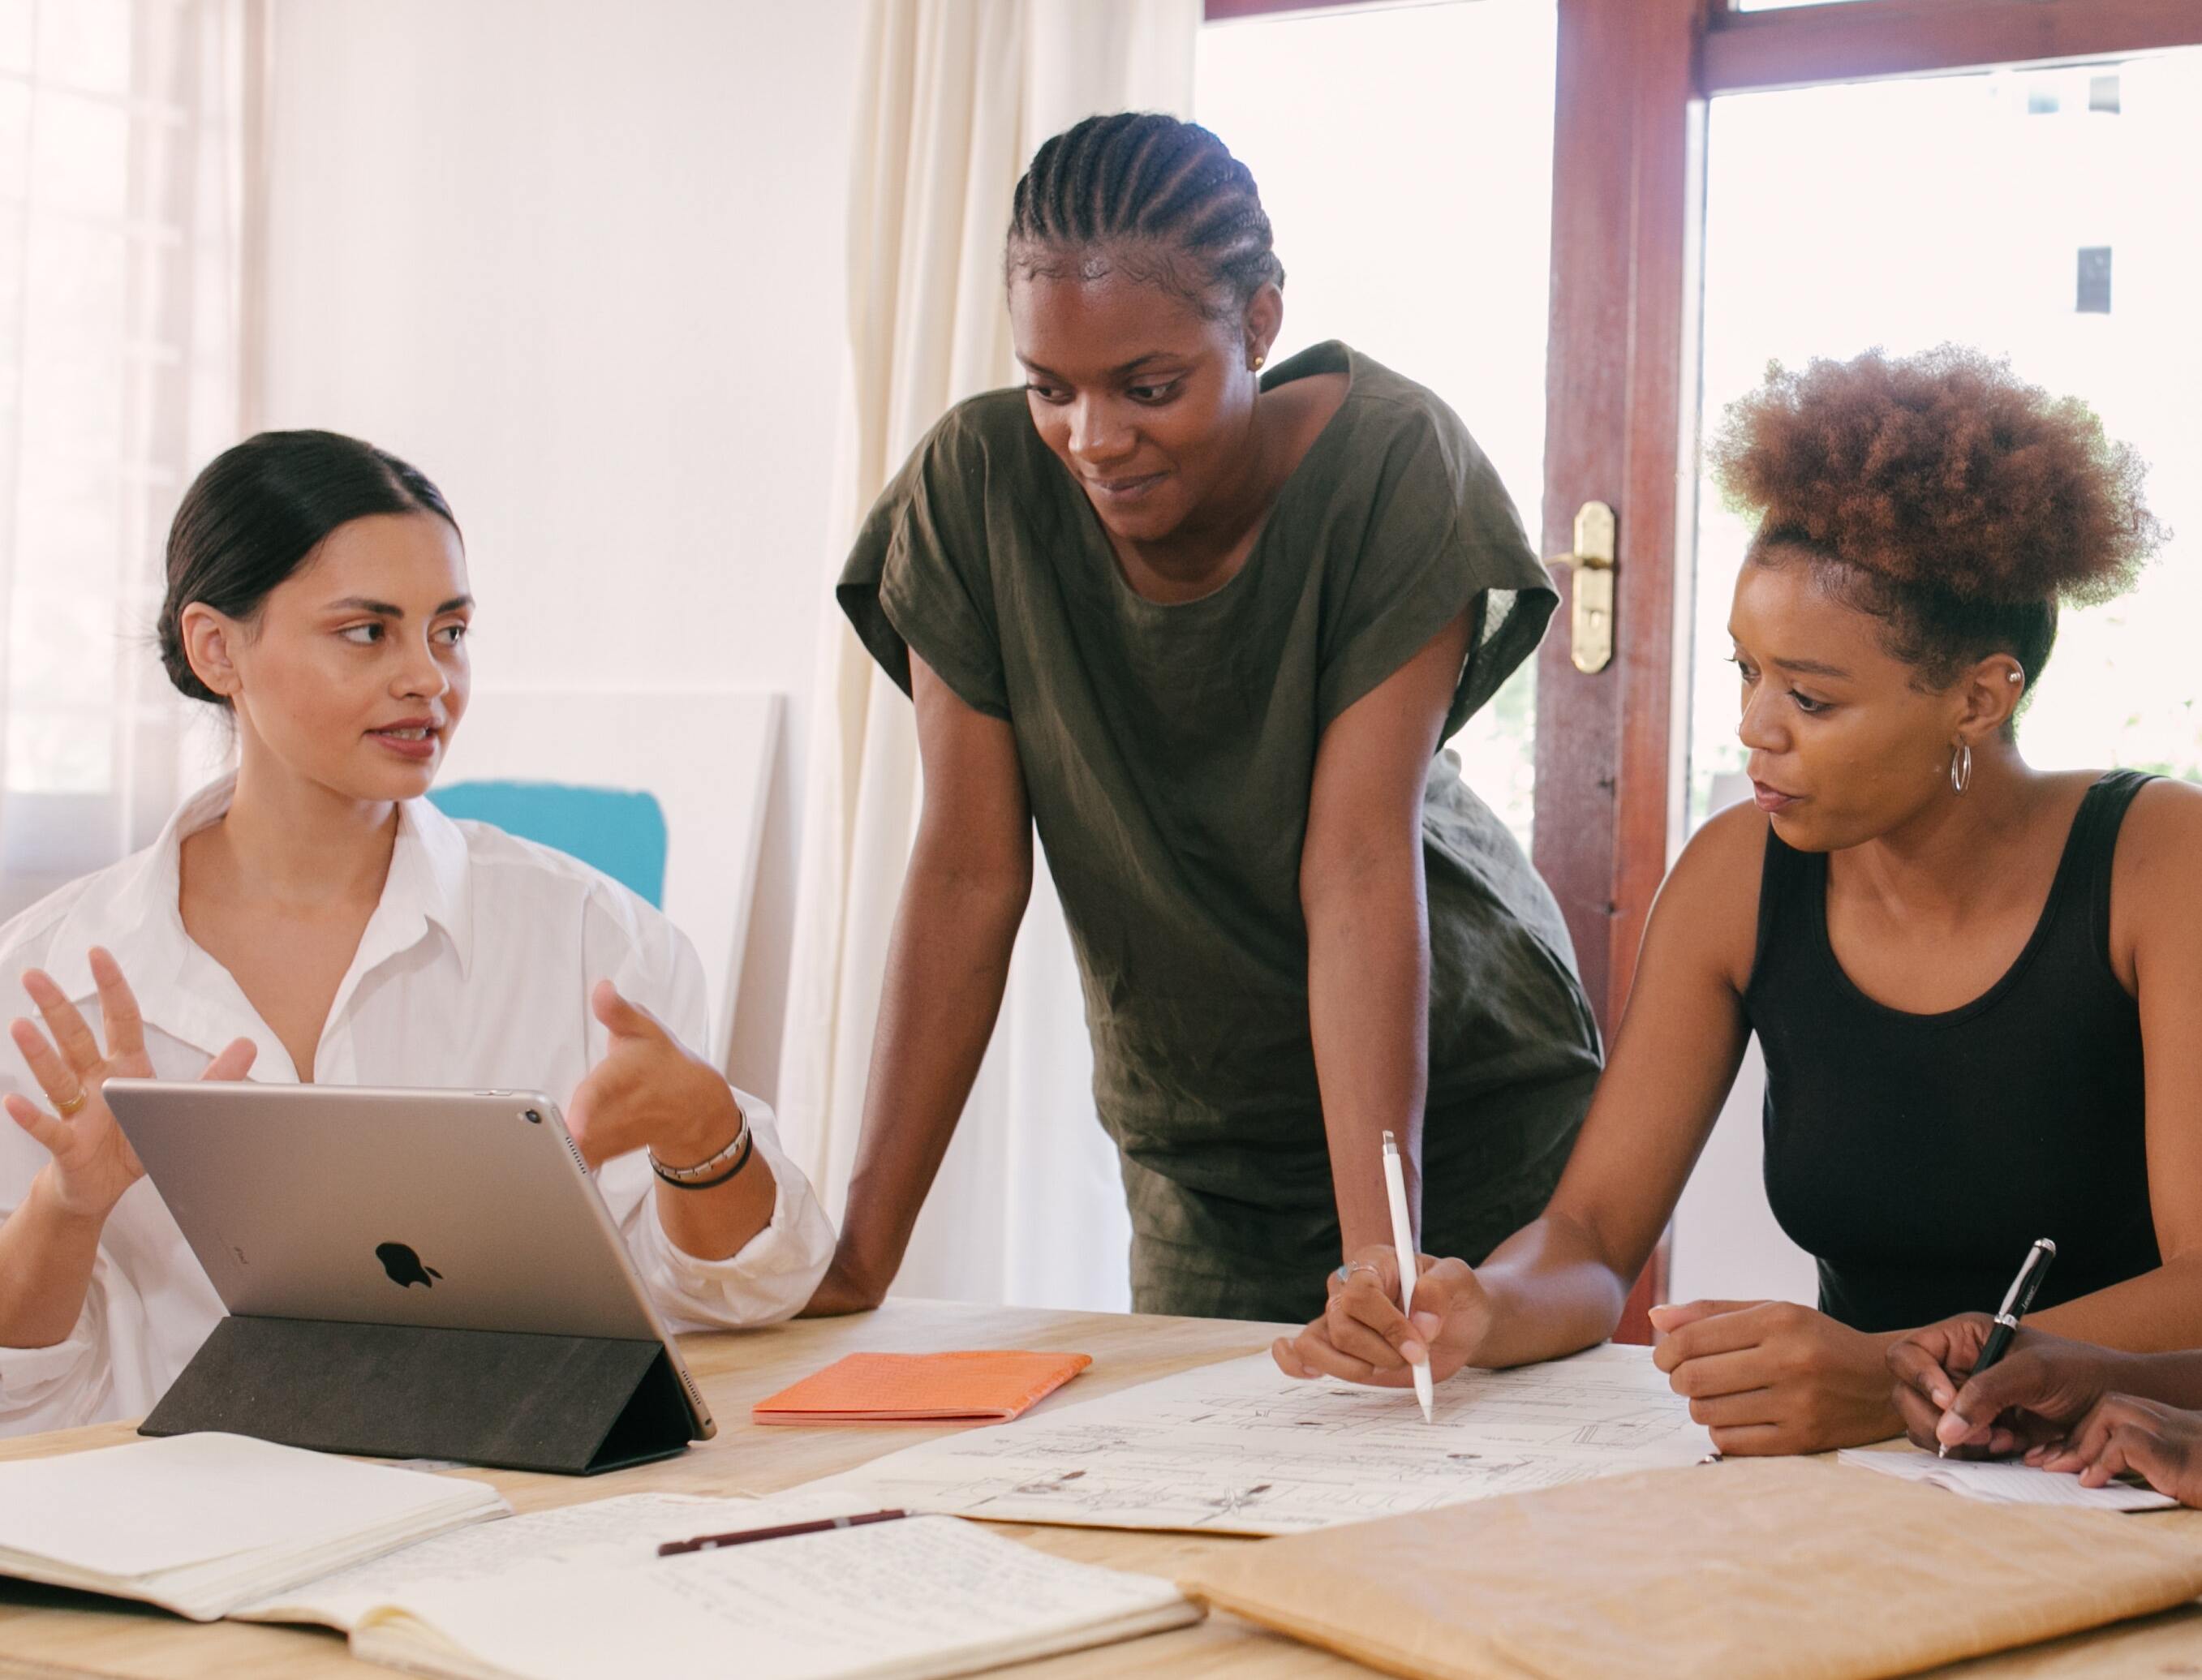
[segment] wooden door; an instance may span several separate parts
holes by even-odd
[[[1557,567],[1563,602],[1540,655],[1534,861],[1560,899],[1594,1005],[1610,1033],[1625,1003],[1645,921],[1681,830],[1689,569],[1693,538],[1699,287],[1706,101],[1725,94],[2034,63],[2104,59],[2202,42],[2202,0],[1832,0],[1827,4],[1746,9],[1734,0],[1560,0],[1544,538],[1549,556],[1570,553],[1575,510],[1587,500],[1610,502],[1618,515],[1611,662],[1593,674],[1577,670],[1569,653],[1573,567]],[[1663,1295],[1663,1248],[1630,1300],[1622,1339],[1649,1339],[1645,1309]]]

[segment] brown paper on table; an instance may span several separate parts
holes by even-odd
[[[1416,1680],[1662,1680],[1678,1676],[1720,1676],[1724,1680],[1876,1680],[2162,1610],[2202,1594],[2202,1546],[2192,1530],[2152,1526],[2149,1517],[1987,1504],[1838,1466],[1796,1460],[1742,1460],[1692,1468],[1645,1471],[1262,1542],[1202,1561],[1180,1586],[1250,1620]]]

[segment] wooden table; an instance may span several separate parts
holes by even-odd
[[[590,1479],[468,1470],[497,1485],[518,1512],[647,1489],[715,1495],[766,1494],[857,1466],[935,1432],[910,1428],[761,1429],[747,1421],[751,1403],[846,1353],[996,1347],[1075,1350],[1092,1354],[1095,1365],[1053,1404],[1068,1403],[1266,1347],[1278,1327],[1239,1322],[1068,1313],[898,1301],[869,1315],[686,1338],[683,1346],[720,1425],[717,1436],[674,1460]],[[388,1673],[351,1660],[341,1637],[326,1630],[239,1623],[191,1624],[146,1607],[0,1579],[0,1677],[31,1680],[90,1675],[120,1680],[310,1680]],[[1368,1676],[1369,1670],[1218,1614],[1193,1627],[1016,1667],[1033,1680],[1132,1674],[1163,1680],[1295,1680],[1303,1676]],[[2146,1677],[2202,1677],[2202,1606],[2142,1623],[1940,1671],[1948,1680],[2146,1680]],[[1256,1542],[1215,1536],[1015,1525],[1003,1530],[1057,1555],[1169,1577],[1203,1554]],[[116,1424],[0,1442],[0,1460],[106,1446],[135,1438],[129,1425]]]

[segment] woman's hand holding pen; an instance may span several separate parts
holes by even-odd
[[[1887,1364],[1896,1380],[1895,1399],[1914,1443],[1974,1455],[2001,1456],[2024,1448],[2025,1461],[2039,1468],[2079,1474],[2084,1486],[2099,1486],[2128,1471],[2143,1476],[2153,1488],[2188,1505],[2202,1504],[2202,1414],[2119,1390],[2158,1383],[2162,1359],[2124,1354],[2034,1330],[2021,1330],[2005,1357],[1987,1372],[1973,1372],[1993,1325],[1987,1313],[1961,1314],[1916,1332],[1891,1347]]]
[[[1810,1453],[1873,1442],[1895,1432],[1881,1338],[1855,1330],[1811,1308],[1786,1301],[1701,1301],[1652,1308],[1652,1324],[1662,1335],[1653,1358],[1676,1392],[1689,1398],[1692,1418],[1707,1427],[1716,1448],[1729,1455]]]
[[[1327,1310],[1297,1336],[1278,1338],[1271,1350],[1279,1368],[1294,1377],[1334,1377],[1378,1386],[1411,1387],[1411,1365],[1427,1359],[1433,1380],[1442,1382],[1469,1362],[1493,1320],[1493,1306],[1471,1268],[1457,1259],[1420,1255],[1411,1317],[1399,1312],[1399,1267],[1396,1250],[1388,1243],[1363,1248],[1347,1262],[1347,1279],[1330,1275]]]
[[[1987,1372],[1974,1372],[1994,1324],[1987,1313],[1967,1313],[1916,1330],[1890,1347],[1887,1364],[1894,1381],[1893,1400],[1912,1442],[1928,1450],[1946,1449],[1963,1456],[2003,1456],[2058,1435],[2087,1413],[2113,1388],[2118,1354],[2034,1330],[2020,1330],[2005,1357]]]

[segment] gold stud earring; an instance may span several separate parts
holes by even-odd
[[[1250,371],[1259,371],[1264,364],[1266,358],[1263,353],[1257,351],[1251,355],[1248,364]]]

